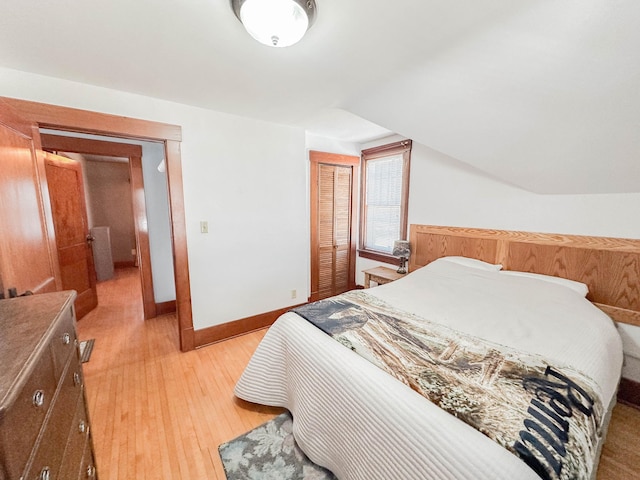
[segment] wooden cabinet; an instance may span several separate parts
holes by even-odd
[[[0,480],[18,480],[93,479],[97,478],[85,396],[82,369],[79,359],[73,304],[77,294],[67,291],[0,300],[0,331],[4,340],[0,343],[0,361],[2,365],[0,372]]]

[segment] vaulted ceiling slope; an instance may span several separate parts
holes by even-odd
[[[467,0],[448,2],[437,0],[318,0],[318,18],[304,39],[292,48],[276,49],[262,46],[248,36],[234,15],[227,0],[111,0],[107,2],[19,0],[0,1],[0,66],[76,81],[304,128],[313,133],[351,141],[365,141],[391,131],[401,134],[505,181],[536,193],[640,193],[640,2],[635,0]]]

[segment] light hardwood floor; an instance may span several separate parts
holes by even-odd
[[[138,273],[136,269],[118,269],[115,279],[98,284],[99,307],[77,323],[80,340],[96,339],[90,362],[83,365],[100,480],[216,480],[226,480],[217,450],[218,445],[270,419],[282,410],[254,405],[235,399],[232,389],[266,330],[249,334],[187,353],[179,352],[177,324],[174,314],[143,321]],[[623,405],[618,405],[615,409],[597,480],[640,479],[640,411]]]
[[[252,334],[187,353],[179,352],[178,333],[175,315],[165,315],[145,322],[143,318],[138,274],[136,269],[117,269],[115,279],[98,284],[99,307],[77,323],[80,340],[96,338],[90,361],[83,366],[99,474],[101,480],[156,480],[225,479],[217,448],[219,444],[231,439],[271,418],[281,410],[256,406],[237,400],[233,395],[233,387],[265,331]]]

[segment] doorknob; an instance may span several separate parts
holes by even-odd
[[[95,241],[95,237],[93,235],[89,234],[87,234],[86,239],[87,243],[90,245]]]

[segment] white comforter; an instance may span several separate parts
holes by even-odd
[[[540,479],[524,462],[471,427],[445,412],[409,388],[337,342],[294,313],[286,313],[272,326],[252,358],[236,387],[236,396],[252,402],[287,408],[293,413],[295,438],[311,460],[330,469],[341,479],[383,480],[436,479]],[[435,262],[400,280],[368,291],[397,307],[479,337],[529,352],[541,354],[582,371],[598,383],[604,406],[612,403],[621,371],[622,345],[613,322],[597,308],[571,290],[531,279],[507,277],[501,274],[443,262]]]

